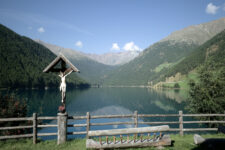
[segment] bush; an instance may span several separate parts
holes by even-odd
[[[180,87],[179,83],[175,83],[174,86],[174,88],[179,89],[177,88],[181,88]]]
[[[9,95],[4,96],[0,95],[0,103],[1,101],[0,110],[0,118],[6,118],[21,117],[25,117],[27,112],[27,104],[25,100],[19,100],[12,95],[8,96]],[[29,131],[26,129],[19,129],[17,130],[6,130],[0,131],[0,134],[5,135],[19,134],[24,133]],[[0,125],[2,127],[6,127],[6,126],[10,127],[11,126],[15,126],[22,125],[26,123],[27,126],[27,123],[23,121],[17,121],[15,122],[1,122]]]

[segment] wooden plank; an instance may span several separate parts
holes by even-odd
[[[29,121],[33,120],[33,117],[22,117],[20,118],[0,118],[0,122],[14,121]]]
[[[50,70],[52,68],[57,65],[61,58],[59,57],[61,56],[57,56],[47,67],[43,70],[44,73],[48,73]]]
[[[183,131],[187,132],[188,131],[218,131],[218,128],[185,128],[187,129],[183,129]]]
[[[221,116],[225,117],[225,114],[183,114],[183,116],[188,117],[186,116],[191,117],[203,117],[206,116],[204,117],[217,116]]]
[[[9,130],[18,129],[22,129],[33,128],[33,126],[15,126],[11,127],[0,127],[0,130]]]
[[[110,136],[124,134],[130,134],[147,133],[154,132],[167,131],[169,130],[169,126],[167,125],[163,125],[161,126],[149,127],[135,128],[131,128],[119,129],[103,130],[89,131],[88,134],[90,136]]]
[[[179,122],[177,121],[171,121],[169,122],[137,122],[140,124],[150,124],[148,125],[157,124],[179,124]]]
[[[68,119],[72,119],[77,120],[86,119],[86,116],[69,116]]]
[[[37,136],[53,136],[57,135],[57,133],[38,133]]]
[[[86,134],[88,132],[85,131],[83,132],[67,132],[68,135],[75,135]]]
[[[62,54],[60,54],[60,57],[72,68],[74,72],[80,72],[67,58]]]
[[[201,123],[225,123],[225,121],[183,121],[184,124],[188,124]]]
[[[134,116],[132,115],[101,115],[97,116],[91,116],[90,119],[94,119],[105,118],[130,118]]]
[[[63,54],[59,54],[47,67],[43,70],[43,72],[48,73],[53,68],[61,61],[65,62],[67,64],[72,68],[74,72],[81,72],[66,58]]]
[[[177,114],[139,114],[138,117],[179,117],[179,115]]]
[[[58,125],[56,124],[48,124],[44,125],[39,125],[36,127],[40,128],[53,127],[58,127]]]
[[[22,138],[33,137],[33,134],[25,134],[21,135],[16,135],[4,136],[0,136],[0,140],[5,139],[9,139]]]
[[[149,141],[145,140],[141,142],[140,140],[135,142],[133,141],[128,141],[130,142],[124,141],[122,143],[119,141],[115,142],[117,143],[115,145],[112,141],[110,144],[104,143],[100,144],[100,143],[95,141],[91,139],[87,139],[86,142],[86,148],[103,149],[110,148],[114,149],[112,148],[122,148],[137,147],[135,148],[139,147],[143,147],[156,146],[166,146],[171,145],[171,140],[169,135],[164,135],[161,140],[151,141]]]
[[[86,124],[71,124],[67,125],[67,127],[86,127],[88,125]],[[90,125],[91,125],[91,124],[90,123]]]
[[[110,122],[108,123],[90,123],[91,126],[98,126],[111,125],[116,125],[129,124],[135,124],[132,122]]]
[[[38,117],[37,120],[57,120],[57,117],[48,116],[44,117],[45,116],[41,117]]]
[[[171,128],[167,131],[180,131],[180,129],[178,128]]]

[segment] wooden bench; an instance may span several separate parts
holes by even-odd
[[[168,125],[165,125],[161,126],[148,127],[134,128],[116,129],[106,130],[102,130],[88,131],[88,137],[99,137],[99,141],[95,141],[96,138],[92,139],[88,138],[86,140],[86,148],[97,149],[118,148],[140,147],[159,146],[166,146],[171,145],[171,140],[169,135],[163,135],[162,132],[165,131],[169,131],[169,127]],[[106,136],[104,141],[102,140],[102,136]],[[125,140],[122,135],[126,135]],[[130,136],[128,136],[132,134],[133,135],[132,139]],[[143,134],[147,134],[147,135],[143,137]],[[138,134],[140,135],[138,140]]]

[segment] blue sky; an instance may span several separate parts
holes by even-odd
[[[202,23],[218,19],[225,16],[225,0],[1,0],[0,5],[0,23],[10,28],[20,34],[35,39],[39,39],[49,43],[61,46],[67,48],[75,49],[83,52],[100,54],[110,52],[115,52],[129,50],[142,50],[154,43],[169,35],[170,33],[188,26]]]

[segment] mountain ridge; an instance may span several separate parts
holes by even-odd
[[[224,18],[199,25],[195,25],[194,30],[192,30],[193,26],[185,28],[182,30],[174,32],[169,36],[150,46],[140,53],[139,56],[134,59],[128,63],[116,69],[106,76],[104,84],[107,85],[121,85],[125,86],[140,85],[148,85],[153,82],[162,75],[162,73],[172,66],[169,65],[158,72],[155,72],[156,69],[164,64],[175,64],[186,57],[196,49],[200,44],[205,42],[224,29],[225,29],[225,16]],[[201,26],[205,26],[203,31]],[[208,31],[213,32],[210,34],[208,34]],[[192,31],[191,33],[187,32],[188,30]],[[209,35],[206,38],[205,35]],[[184,31],[183,33],[180,31]],[[204,34],[201,33],[204,32]]]
[[[39,40],[37,42],[37,40],[35,41],[50,49],[53,53],[57,55],[60,53],[61,53],[64,55],[81,71],[78,75],[80,77],[84,79],[93,85],[98,85],[102,82],[101,77],[104,76],[105,73],[115,68],[114,66],[111,66],[100,63],[88,57],[83,53],[78,51],[72,50],[74,49],[65,48],[44,42]]]
[[[196,25],[192,25],[190,26],[177,31],[172,32],[170,35],[165,38],[164,38],[158,42],[160,42],[169,40],[172,41],[184,41],[192,43],[192,42],[197,44],[200,45],[202,44],[214,36],[218,33],[220,33],[217,31],[222,31],[224,28],[225,21],[225,17],[219,19],[205,23],[200,24]]]
[[[122,65],[126,63],[127,63],[132,60],[138,56],[140,52],[138,51],[124,51],[120,52],[110,52],[98,55],[96,54],[91,54],[89,53],[85,55],[88,56],[88,57],[93,59],[101,63],[108,65]]]
[[[85,53],[74,49],[68,48],[64,48],[60,46],[54,45],[56,44],[52,44],[39,40],[40,39],[35,39],[33,40],[43,45],[51,50],[55,53],[57,54],[61,52],[60,51],[73,54],[77,59],[84,58],[82,59],[86,58],[86,59],[88,58],[103,64],[106,65],[114,66],[117,65],[122,65],[129,62],[130,61],[139,55],[140,52],[138,51],[132,51],[112,52],[108,52],[103,54],[99,54]]]

